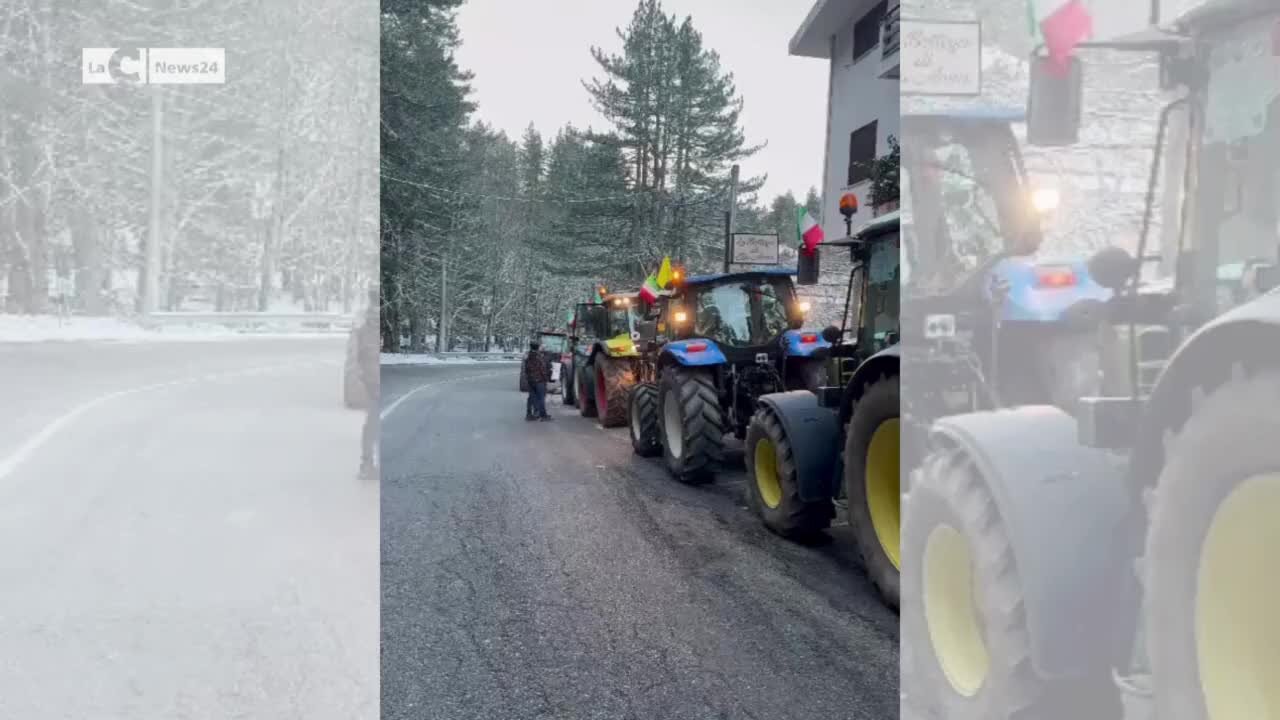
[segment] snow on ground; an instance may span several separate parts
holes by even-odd
[[[468,357],[448,357],[442,358],[437,356],[424,354],[391,354],[383,353],[381,357],[381,365],[413,365],[462,364],[517,364],[520,360],[479,360]]]
[[[81,341],[116,342],[219,342],[250,339],[304,339],[341,337],[342,333],[290,332],[245,332],[218,325],[194,325],[151,329],[125,319],[107,318],[14,315],[0,314],[0,343],[27,343]]]

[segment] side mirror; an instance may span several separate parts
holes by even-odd
[[[806,253],[803,249],[799,252],[798,261],[798,270],[797,285],[810,286],[818,284],[820,268],[820,263],[819,258],[820,252],[816,247],[812,254]]]
[[[842,332],[840,328],[833,325],[825,328],[821,331],[821,337],[827,342],[833,345],[838,344],[842,338]]]
[[[641,321],[636,323],[637,333],[641,342],[651,342],[655,340],[657,335],[656,321]]]
[[[1096,253],[1087,261],[1087,269],[1097,283],[1115,292],[1120,292],[1127,286],[1139,269],[1139,261],[1123,249],[1115,246],[1103,248]]]
[[[573,335],[568,338],[569,342],[576,345],[579,341],[580,339],[577,335]]]
[[[1027,142],[1036,146],[1065,146],[1075,144],[1079,138],[1082,108],[1083,68],[1078,58],[1070,58],[1067,68],[1062,68],[1049,57],[1038,55],[1032,58],[1030,72],[1030,89],[1027,107]]]

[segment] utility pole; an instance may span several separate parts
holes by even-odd
[[[736,218],[736,201],[740,169],[739,164],[732,165],[729,194],[729,206],[725,218],[724,273],[730,272],[732,239],[732,235]]]
[[[162,114],[162,86],[151,86],[153,130],[149,229],[145,250],[144,270],[142,280],[141,309],[144,314],[155,312],[158,308],[158,291],[162,218],[163,181],[162,134],[163,127]]]

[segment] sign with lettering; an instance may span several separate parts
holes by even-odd
[[[980,95],[982,85],[981,26],[980,22],[902,19],[902,61],[900,93],[906,95]]]
[[[776,233],[762,234],[734,233],[732,237],[731,256],[731,262],[735,264],[762,265],[779,265],[779,237]]]

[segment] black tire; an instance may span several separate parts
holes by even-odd
[[[834,507],[830,498],[807,503],[801,500],[793,450],[782,423],[769,407],[760,407],[750,422],[746,435],[745,462],[748,470],[747,493],[749,505],[769,529],[784,537],[793,538],[807,537],[830,526],[830,521],[834,514]],[[764,466],[773,465],[771,470]]]
[[[900,572],[875,527],[874,518],[880,516],[882,523],[881,532],[897,538],[901,524],[900,505],[896,517],[885,517],[886,512],[874,513],[866,476],[869,452],[876,433],[885,423],[900,421],[899,378],[894,376],[883,376],[866,387],[854,408],[847,428],[844,455],[844,487],[849,509],[849,520],[866,572],[887,604],[896,609],[900,600]],[[891,457],[895,465],[891,475],[900,476],[896,465],[899,456],[896,451]],[[900,503],[901,489],[892,495]],[[883,482],[892,482],[892,478],[886,478]]]
[[[588,379],[594,377],[594,369],[592,364],[588,363],[577,371],[577,389],[576,393],[578,401],[577,406],[582,417],[589,418],[595,418],[597,413],[593,393],[593,383]]]
[[[643,457],[654,457],[661,453],[659,431],[658,387],[652,383],[641,383],[634,386],[629,393],[628,408],[630,431],[633,449],[636,455]]]
[[[959,451],[943,451],[928,457],[907,498],[902,540],[905,600],[901,618],[904,648],[910,648],[914,676],[907,687],[918,701],[949,720],[989,720],[1039,717],[1033,712],[1044,698],[1044,687],[1031,666],[1030,639],[1026,629],[1021,581],[1014,563],[1011,545],[989,491],[975,467]],[[933,533],[939,529],[957,531],[971,551],[969,566],[975,593],[976,622],[987,657],[986,674],[976,692],[968,692],[977,679],[971,675],[963,692],[951,681],[935,648],[926,614],[926,552]]]
[[[563,405],[571,407],[576,407],[577,387],[576,377],[572,370],[573,364],[562,364],[561,375]]]
[[[630,358],[615,358],[602,354],[595,359],[595,402],[600,425],[606,428],[620,427],[628,424],[628,394],[635,381],[634,364]]]
[[[1150,501],[1151,520],[1145,549],[1146,594],[1145,638],[1149,649],[1156,716],[1164,720],[1204,720],[1211,717],[1272,717],[1276,708],[1274,652],[1277,631],[1272,578],[1279,534],[1275,529],[1280,495],[1275,488],[1280,475],[1280,371],[1266,371],[1247,378],[1239,367],[1230,380],[1201,399],[1180,431],[1165,442],[1166,461]],[[1218,663],[1229,670],[1224,674],[1199,666],[1200,643],[1217,649]],[[1224,696],[1245,712],[1209,714],[1209,708]],[[1238,544],[1225,554],[1219,554],[1228,535]],[[1274,703],[1262,709],[1255,703],[1264,697]],[[1242,704],[1252,698],[1253,707]]]
[[[723,444],[724,420],[711,371],[680,367],[670,367],[663,372],[659,386],[659,399],[660,425],[664,458],[671,473],[682,482],[692,484],[709,482],[714,476],[713,464],[720,459]],[[672,436],[673,429],[679,435]]]

